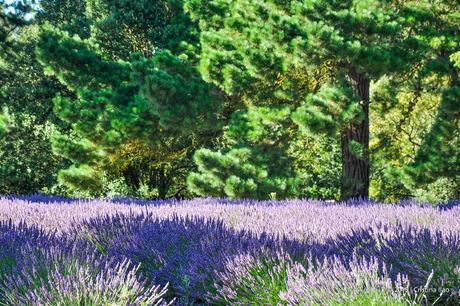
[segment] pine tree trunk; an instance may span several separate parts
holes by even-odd
[[[368,194],[370,175],[369,150],[369,96],[370,80],[365,75],[352,70],[349,74],[349,78],[356,93],[360,99],[360,103],[364,116],[362,121],[350,123],[347,128],[342,131],[341,139],[342,153],[342,189],[341,191],[342,199],[346,200],[352,198],[368,198]]]
[[[169,188],[170,187],[169,180],[166,169],[163,166],[159,172],[158,189],[158,193],[159,199],[166,199]]]

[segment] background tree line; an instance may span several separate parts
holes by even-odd
[[[0,194],[46,193],[80,197],[125,196],[156,198],[206,196],[267,199],[300,197],[338,199],[365,197],[389,201],[412,197],[437,202],[460,197],[460,133],[459,34],[460,4],[454,1],[340,0],[295,1],[255,0],[80,0],[0,1],[0,135]]]

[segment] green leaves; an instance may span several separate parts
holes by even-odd
[[[453,62],[455,67],[458,69],[460,69],[460,51],[455,53],[450,56],[451,61]]]
[[[3,116],[5,125],[5,128],[0,136],[0,194],[30,194],[40,191],[45,187],[50,187],[56,182],[56,174],[60,166],[62,161],[51,153],[49,142],[50,136],[57,127],[49,121],[41,124],[33,116],[22,113],[14,113],[16,114]]]
[[[0,136],[1,136],[8,131],[8,127],[10,122],[10,120],[8,116],[8,113],[5,112],[5,110],[2,112],[0,112]]]
[[[309,95],[306,100],[292,115],[293,121],[305,130],[315,133],[323,133],[327,135],[332,136],[352,122],[361,122],[363,119],[363,112],[361,107],[358,102],[358,98],[354,94],[350,85],[344,81],[339,84],[329,84],[322,87],[318,93]]]
[[[165,129],[175,131],[179,133],[183,131],[215,130],[219,129],[219,123],[217,117],[221,107],[220,99],[213,91],[213,87],[203,81],[191,63],[180,59],[167,51],[157,53],[151,60],[141,60],[133,63],[133,79],[139,84],[142,95],[148,102],[153,114],[159,117],[159,124]]]
[[[268,199],[276,194],[277,199],[291,197],[296,195],[296,187],[298,180],[293,170],[292,162],[287,153],[290,121],[290,110],[286,107],[251,107],[245,112],[237,112],[233,115],[228,128],[224,135],[230,147],[222,152],[215,152],[205,149],[200,149],[195,153],[194,160],[198,167],[198,173],[189,174],[188,181],[189,189],[198,194],[204,196],[211,195],[221,197]]]
[[[53,143],[55,153],[68,159],[73,163],[72,167],[62,172],[59,181],[72,189],[91,187],[91,179],[98,189],[102,183],[96,183],[96,177],[122,178],[132,189],[138,189],[145,185],[158,191],[159,197],[166,197],[172,185],[176,183],[178,192],[182,192],[185,169],[193,167],[190,162],[183,162],[191,157],[190,152],[202,141],[208,141],[209,135],[215,136],[221,127],[219,115],[222,98],[213,86],[204,82],[195,67],[197,59],[197,27],[182,10],[182,0],[155,1],[91,0],[85,2],[85,16],[91,27],[88,39],[84,39],[48,25],[43,25],[37,45],[37,57],[49,75],[55,76],[72,94],[54,98],[54,112],[72,127],[72,137],[56,136]],[[133,159],[131,148],[141,144],[141,155]]]
[[[51,75],[55,75],[60,81],[72,90],[87,88],[95,89],[113,86],[129,79],[129,70],[125,63],[120,62],[104,61],[101,56],[97,53],[97,49],[87,41],[81,40],[78,36],[70,37],[68,33],[55,29],[50,26],[45,26],[40,34],[40,38],[37,44],[37,57],[40,62],[45,68],[45,72]]]

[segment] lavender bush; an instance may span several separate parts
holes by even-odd
[[[56,236],[34,227],[27,227],[22,221],[17,227],[11,222],[0,224],[0,265],[0,304],[11,305],[168,305],[161,297],[167,292],[166,287],[154,286],[147,286],[146,282],[141,279],[137,272],[139,267],[132,264],[126,258],[116,262],[109,257],[100,255],[85,242],[71,241],[67,235]]]
[[[222,272],[218,272],[215,278],[214,290],[208,292],[208,300],[210,303],[221,304],[244,305],[254,304],[275,305],[285,305],[286,301],[283,297],[284,292],[287,291],[287,284],[289,269],[294,263],[288,254],[282,251],[277,253],[264,249],[266,250],[260,250],[259,254],[247,254],[241,255],[228,259]]]
[[[407,279],[399,274],[393,281],[387,272],[375,258],[368,260],[354,256],[351,261],[344,264],[340,258],[324,258],[320,260],[309,257],[299,261],[293,259],[285,252],[273,254],[269,251],[264,251],[257,255],[244,255],[236,257],[226,265],[225,272],[217,273],[216,293],[210,296],[210,303],[238,305],[258,304],[295,305],[401,305],[413,304]]]
[[[161,298],[167,291],[167,286],[160,288],[160,286],[151,287],[147,286],[144,281],[140,281],[136,274],[138,267],[133,266],[126,260],[116,264],[93,257],[89,257],[87,263],[74,261],[70,257],[66,263],[53,263],[46,265],[36,262],[36,267],[42,268],[46,273],[33,268],[28,271],[21,271],[19,276],[11,276],[4,288],[4,301],[9,305],[126,305],[170,305]]]
[[[397,205],[386,205],[359,201],[333,204],[316,201],[295,200],[278,202],[236,201],[209,199],[151,202],[126,199],[122,201],[86,201],[33,197],[30,202],[27,198],[0,198],[0,304],[19,305],[32,301],[37,304],[102,305],[113,303],[120,305],[153,305],[173,300],[176,305],[201,304],[244,304],[381,305],[458,305],[460,284],[460,207],[455,205],[438,208],[408,202]]]
[[[15,275],[21,272],[26,266],[31,267],[35,266],[31,262],[31,255],[38,254],[43,250],[49,249],[59,244],[59,241],[53,233],[48,233],[36,226],[28,226],[23,222],[21,221],[14,225],[11,220],[7,222],[4,221],[0,222],[0,285],[4,285],[6,283],[6,279],[11,275]],[[0,301],[3,297],[3,292],[0,290]]]
[[[386,305],[396,306],[412,304],[412,300],[409,289],[408,279],[401,275],[392,280],[384,268],[382,272],[381,264],[375,257],[368,260],[354,256],[351,261],[345,264],[340,259],[334,258],[326,260],[320,264],[313,264],[306,268],[298,263],[291,265],[287,271],[287,290],[283,295],[289,304],[294,305]]]
[[[185,303],[196,301],[202,302],[215,281],[215,272],[224,269],[226,259],[242,254],[260,253],[261,248],[274,251],[283,246],[293,254],[304,254],[308,251],[307,247],[286,239],[279,239],[267,234],[257,236],[248,231],[237,231],[228,227],[220,220],[198,217],[180,217],[176,215],[161,220],[150,213],[142,212],[136,215],[116,215],[96,218],[77,224],[72,231],[72,235],[76,241],[89,241],[100,253],[112,258],[127,258],[140,265],[141,271],[153,281],[171,284],[171,293],[178,296]]]

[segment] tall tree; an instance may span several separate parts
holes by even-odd
[[[50,139],[53,130],[65,130],[65,126],[52,112],[52,99],[58,92],[65,94],[65,89],[54,79],[45,76],[41,67],[35,57],[35,44],[38,36],[37,19],[36,15],[38,7],[33,1],[8,1],[8,5],[1,1],[3,6],[0,11],[2,28],[1,32],[9,35],[2,35],[5,41],[0,44],[0,62],[4,61],[0,66],[0,110],[4,110],[4,132],[0,138],[0,194],[26,194],[49,190],[56,182],[57,171],[63,166],[63,160],[52,154]],[[58,22],[53,24],[58,27]]]
[[[305,103],[293,115],[294,121],[313,132],[325,132],[340,137],[342,149],[342,197],[346,199],[354,197],[368,197],[370,169],[369,154],[369,124],[370,84],[385,75],[399,74],[408,70],[426,53],[427,46],[423,37],[426,26],[436,18],[430,10],[430,2],[419,1],[367,0],[320,0],[300,1],[250,0],[221,1],[188,0],[185,5],[194,19],[200,22],[202,48],[201,69],[205,79],[214,83],[229,93],[240,91],[254,91],[252,84],[266,80],[273,84],[271,94],[276,97],[292,96],[295,82],[292,78],[276,78],[288,71],[310,71],[322,65],[328,66],[329,81],[321,86],[317,92],[304,98]]]
[[[417,184],[436,181],[439,177],[453,178],[456,182],[457,197],[460,193],[460,109],[459,105],[460,97],[460,57],[460,29],[458,25],[460,21],[460,5],[459,1],[447,2],[437,1],[436,5],[432,7],[432,12],[435,18],[426,32],[425,36],[430,45],[428,56],[422,68],[423,76],[430,81],[427,87],[437,91],[440,95],[440,102],[436,114],[435,120],[424,138],[415,157],[415,159],[408,172]]]
[[[53,144],[55,152],[71,160],[73,165],[60,173],[60,181],[75,189],[101,189],[103,175],[121,176],[130,187],[138,190],[144,183],[158,190],[157,197],[180,196],[184,187],[172,188],[179,177],[185,187],[185,174],[192,163],[187,162],[196,146],[214,136],[219,127],[214,120],[220,108],[220,103],[213,87],[203,81],[195,68],[196,57],[195,50],[197,28],[184,13],[180,1],[102,1],[85,1],[87,14],[91,24],[90,36],[86,39],[48,27],[43,28],[37,50],[38,57],[48,73],[55,75],[76,97],[56,97],[55,102],[55,112],[64,120],[72,125],[73,135],[58,135]]]
[[[36,2],[31,0],[27,1],[12,1],[0,0],[0,50],[2,53],[7,52],[8,49],[14,41],[12,37],[17,29],[27,24],[28,22],[28,14],[30,14],[32,10],[32,5]]]

